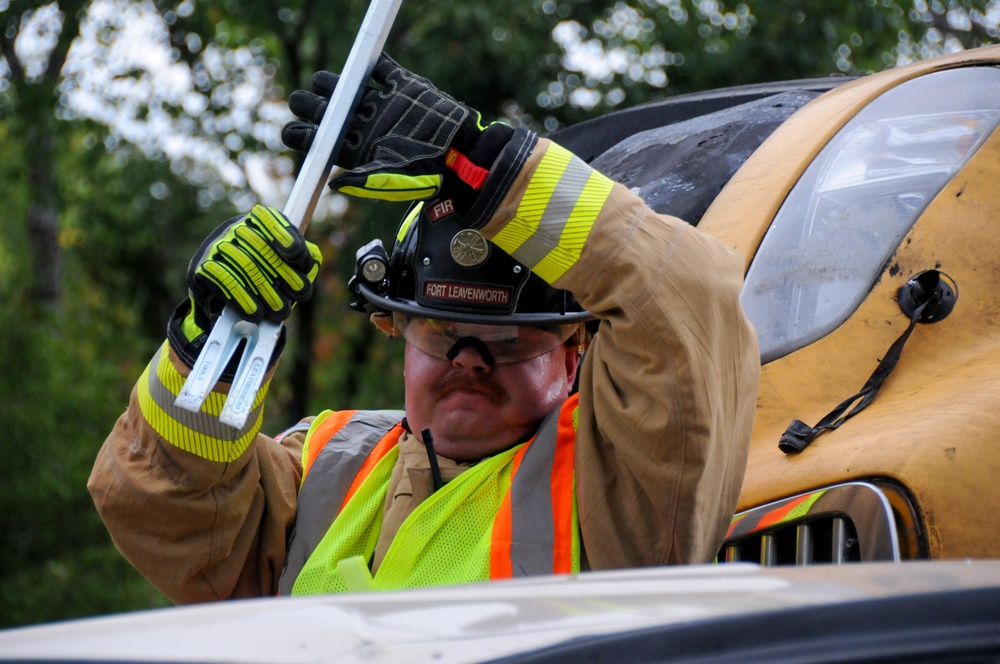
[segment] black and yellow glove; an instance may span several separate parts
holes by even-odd
[[[470,228],[484,225],[509,188],[538,138],[531,132],[497,123],[482,128],[479,113],[436,88],[431,82],[410,72],[382,53],[371,77],[379,87],[366,87],[334,163],[347,170],[329,182],[331,189],[353,196],[398,201],[438,199],[446,203],[441,209],[458,212]],[[323,70],[312,77],[312,92],[297,90],[289,97],[289,107],[300,120],[291,122],[283,129],[282,140],[289,148],[307,151],[340,76]]]
[[[208,332],[226,305],[230,305],[241,318],[255,323],[265,318],[279,323],[289,316],[295,303],[305,301],[310,295],[323,258],[318,246],[306,240],[279,210],[256,205],[246,216],[228,220],[209,235],[191,260],[188,270],[189,301],[178,306],[168,328],[168,337],[178,354],[190,365],[201,346],[200,337]]]

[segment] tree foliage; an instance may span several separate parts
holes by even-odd
[[[364,0],[143,0],[60,0],[53,2],[0,0],[0,191],[8,221],[0,227],[0,295],[6,311],[0,322],[0,421],[5,429],[3,482],[0,486],[0,624],[12,625],[153,606],[165,601],[117,555],[83,488],[98,447],[125,405],[133,382],[161,339],[169,311],[184,295],[187,260],[209,229],[256,201],[280,206],[287,196],[299,157],[282,150],[277,132],[290,117],[282,101],[317,69],[340,70],[368,5]],[[484,113],[545,132],[619,108],[675,94],[743,83],[876,71],[905,62],[994,41],[998,8],[985,0],[781,0],[605,0],[497,0],[491,3],[460,1],[444,3],[404,2],[386,48],[396,59]],[[388,243],[405,208],[387,203],[350,203],[328,195],[308,231],[326,256],[316,296],[289,321],[289,345],[269,396],[267,432],[275,433],[301,416],[326,408],[398,406],[401,402],[401,347],[379,337],[363,316],[346,313],[355,248],[378,236]]]

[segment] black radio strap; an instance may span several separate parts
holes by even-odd
[[[910,314],[910,322],[906,330],[891,346],[861,390],[840,403],[814,426],[810,426],[798,419],[793,420],[779,440],[779,449],[787,454],[802,452],[815,438],[825,431],[836,429],[847,420],[863,410],[873,401],[884,382],[897,365],[903,348],[918,322],[935,322],[948,316],[957,298],[957,287],[951,278],[937,270],[927,270],[916,275],[901,289],[898,298],[903,311]]]

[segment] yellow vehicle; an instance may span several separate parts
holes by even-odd
[[[916,63],[862,78],[790,83],[780,90],[759,86],[709,98],[729,108],[700,116],[697,101],[679,114],[686,121],[636,134],[592,159],[594,165],[636,189],[653,207],[682,216],[746,256],[747,275],[742,300],[760,338],[763,369],[749,464],[736,517],[720,559],[780,564],[932,558],[1000,557],[1000,515],[996,479],[1000,474],[1000,123],[1000,47],[987,47]],[[673,192],[700,189],[710,202],[704,211]],[[787,108],[786,114],[754,124],[762,104],[770,110]],[[598,150],[594,133],[577,142],[578,153]],[[739,138],[753,125],[761,136],[756,143]],[[739,161],[723,173],[707,165]],[[692,141],[709,154],[695,159]],[[655,124],[656,110],[646,112],[646,126]],[[787,103],[790,91],[808,97]]]

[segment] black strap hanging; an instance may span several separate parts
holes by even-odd
[[[840,403],[814,426],[810,426],[798,419],[793,420],[781,437],[778,444],[780,450],[787,454],[802,452],[815,438],[825,431],[836,429],[849,419],[867,407],[874,399],[885,380],[897,365],[904,346],[918,322],[934,322],[942,319],[950,313],[957,298],[957,288],[951,278],[944,275],[950,284],[942,281],[940,271],[929,270],[916,274],[900,290],[897,298],[904,312],[910,316],[910,322],[906,330],[891,346],[861,390]]]
[[[432,476],[434,492],[441,489],[444,485],[435,450],[433,443],[433,438],[430,429],[424,429],[421,433],[428,456]]]

